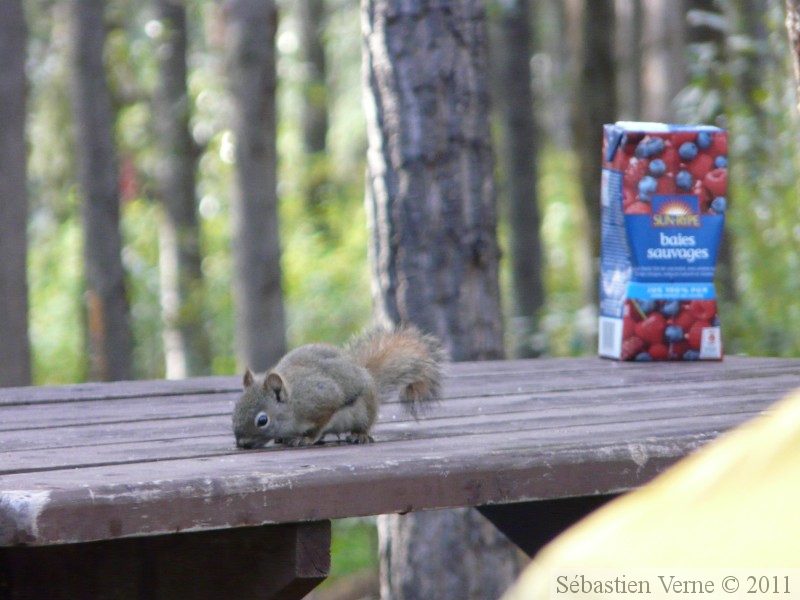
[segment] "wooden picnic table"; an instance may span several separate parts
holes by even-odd
[[[800,383],[800,359],[727,357],[723,362],[638,364],[612,362],[594,358],[516,360],[448,365],[443,400],[416,423],[393,401],[382,406],[373,445],[353,446],[334,441],[310,448],[267,447],[261,450],[236,450],[229,415],[241,385],[239,377],[0,389],[0,598],[301,598],[329,573],[330,519],[463,506],[477,507],[528,553],[607,499],[640,485],[724,431],[754,417]]]

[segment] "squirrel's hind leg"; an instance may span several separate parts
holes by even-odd
[[[346,442],[350,444],[365,444],[374,442],[374,438],[367,433],[357,433],[353,432],[346,437]]]
[[[283,445],[290,447],[302,447],[314,445],[317,441],[313,438],[307,437],[295,437],[291,438],[283,438]]]
[[[375,411],[370,409],[370,405],[365,403],[360,407],[361,409],[353,412],[351,422],[346,430],[350,429],[345,441],[350,444],[364,444],[373,443],[374,439],[368,434],[375,419]]]
[[[324,434],[321,427],[317,429],[308,431],[304,435],[288,438],[283,438],[282,443],[287,446],[294,447],[307,446],[311,446],[322,442]]]

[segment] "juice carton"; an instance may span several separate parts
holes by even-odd
[[[727,132],[716,127],[668,125],[657,123],[620,122],[604,126],[602,186],[599,345],[599,355],[620,360],[720,360],[724,355],[713,279],[727,203]]]

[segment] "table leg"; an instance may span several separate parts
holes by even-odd
[[[262,526],[111,540],[98,542],[38,547],[0,547],[0,600],[44,598],[55,600],[85,598],[176,600],[217,600],[221,598],[291,600],[303,597],[327,577],[330,565],[331,521]]]
[[[512,541],[530,556],[534,555],[538,550],[564,530],[616,496],[612,495],[598,495],[594,496],[577,497],[479,506],[478,510]]]

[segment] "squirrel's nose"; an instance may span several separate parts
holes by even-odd
[[[255,445],[254,441],[244,438],[237,438],[236,443],[237,447],[243,449],[252,449]]]

